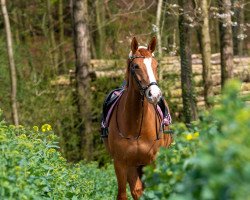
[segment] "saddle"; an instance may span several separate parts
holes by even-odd
[[[115,89],[110,92],[105,99],[104,103],[103,104],[103,109],[101,123],[101,137],[104,138],[108,137],[108,127],[111,116],[115,106],[119,99],[122,95],[124,91],[124,87],[120,87],[120,88]]]
[[[103,104],[103,110],[101,118],[101,137],[103,138],[107,138],[108,136],[108,130],[109,122],[115,106],[117,102],[118,102],[124,91],[125,90],[124,85],[122,87],[112,90],[107,96]],[[172,120],[167,106],[166,105],[163,96],[157,104],[157,110],[161,117],[162,121],[162,130],[164,130],[164,126],[167,126],[172,123],[171,122]]]

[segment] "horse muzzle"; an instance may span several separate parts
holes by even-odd
[[[150,103],[156,105],[158,103],[162,96],[162,93],[160,89],[157,85],[152,85],[145,91],[145,95],[147,99],[149,102]]]

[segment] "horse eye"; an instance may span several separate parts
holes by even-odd
[[[139,65],[137,64],[136,63],[133,67],[135,68],[133,69],[139,69]]]

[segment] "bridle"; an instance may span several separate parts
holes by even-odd
[[[146,58],[145,56],[141,56],[133,55],[129,57],[129,62],[130,72],[132,76],[135,80],[140,91],[141,96],[145,96],[145,93],[148,88],[153,85],[157,85],[158,86],[157,82],[152,82],[145,86],[143,86],[142,87],[141,82],[138,78],[136,74],[135,69],[136,64],[134,63],[133,62],[134,59],[139,58]]]
[[[128,139],[132,139],[137,140],[139,139],[141,135],[142,125],[144,117],[144,101],[145,93],[148,88],[153,85],[157,85],[158,86],[157,82],[152,82],[145,86],[142,86],[141,83],[136,74],[135,69],[136,64],[133,63],[133,60],[137,58],[147,58],[144,56],[140,56],[134,55],[129,57],[129,62],[130,72],[132,76],[135,80],[137,84],[140,91],[141,96],[141,100],[142,112],[140,123],[140,129],[137,136],[132,138],[128,137],[125,136],[120,130],[118,123],[117,115],[119,103],[119,100],[117,104],[116,115],[116,122],[119,135],[123,138]],[[159,136],[159,134],[160,130],[157,130],[157,117],[160,122],[160,117],[156,106],[154,106],[155,112],[155,120],[156,136],[156,140],[162,139]]]

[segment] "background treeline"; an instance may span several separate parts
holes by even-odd
[[[90,110],[87,118],[91,128],[90,134],[83,134],[86,129],[83,125],[86,121],[80,119],[78,95],[79,87],[76,87],[78,79],[75,75],[76,67],[75,59],[76,39],[77,34],[76,27],[76,11],[77,1],[55,0],[38,0],[34,1],[16,0],[7,2],[7,7],[12,35],[17,81],[17,103],[19,124],[31,126],[47,123],[52,124],[60,139],[61,150],[68,160],[78,160],[84,158],[106,162],[108,158],[105,153],[99,135],[99,126],[102,103],[107,92],[121,84],[123,77],[106,77],[98,78],[93,74],[89,74],[87,104]],[[223,27],[230,27],[231,34],[226,38],[233,41],[233,55],[238,56],[245,56],[249,55],[250,40],[248,35],[250,19],[250,5],[246,0],[218,1],[207,1],[207,7],[202,7],[204,1],[177,1],[173,0],[167,1],[150,1],[146,0],[134,1],[125,0],[113,1],[104,0],[86,1],[81,0],[85,4],[84,21],[88,28],[90,45],[89,54],[91,59],[124,59],[123,65],[126,66],[126,61],[129,51],[130,41],[133,36],[138,37],[142,45],[146,44],[150,37],[156,35],[160,45],[156,54],[160,61],[163,56],[184,55],[202,53],[204,45],[204,35],[201,29],[204,25],[204,8],[207,12],[210,41],[211,53],[218,53],[227,42],[223,40]],[[0,108],[3,109],[6,121],[12,122],[12,109],[10,101],[11,97],[10,87],[11,79],[9,72],[4,18],[0,17]],[[187,123],[197,116],[196,111],[185,109],[192,107],[193,100],[192,88],[188,89],[189,99],[184,107],[184,117]],[[192,72],[189,65],[186,76],[188,78]],[[190,59],[187,55],[188,61],[182,63],[185,70],[185,63],[190,63]],[[161,83],[164,88],[164,77],[161,77]],[[230,5],[227,11],[222,5]],[[185,87],[184,80],[193,81],[185,78],[181,80]],[[230,24],[224,19],[230,19]],[[64,84],[68,79],[70,84]]]

